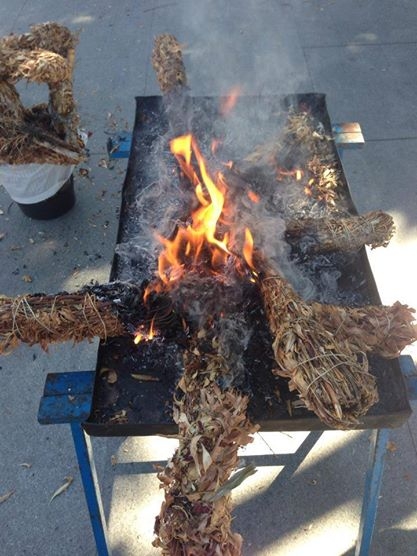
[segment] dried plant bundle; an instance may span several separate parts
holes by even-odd
[[[0,105],[3,113],[0,116],[0,136],[7,133],[8,128],[13,127],[22,123],[25,116],[25,108],[21,102],[19,94],[13,84],[0,80]]]
[[[1,39],[0,44],[16,50],[28,50],[41,49],[51,51],[66,57],[70,49],[74,49],[78,41],[78,36],[70,31],[68,28],[55,22],[47,22],[41,24],[31,25],[29,33],[18,35],[10,35]]]
[[[152,55],[152,64],[155,71],[160,88],[163,94],[167,94],[176,89],[187,85],[187,81],[185,69],[182,57],[182,53],[181,46],[175,37],[170,34],[163,34],[155,37],[154,47]]]
[[[312,306],[304,302],[280,275],[269,269],[260,280],[260,288],[265,310],[273,338],[273,349],[277,365],[276,374],[289,378],[289,386],[291,390],[296,390],[308,409],[314,411],[321,421],[331,427],[343,429],[351,428],[359,423],[359,418],[367,412],[378,400],[375,378],[369,373],[367,359],[364,353],[352,349],[348,341],[337,339],[315,316]]]
[[[87,285],[79,291],[70,293],[62,292],[55,295],[36,294],[19,296],[14,298],[0,296],[0,354],[11,351],[22,342],[31,345],[38,343],[45,349],[49,343],[65,342],[69,340],[77,342],[97,336],[102,339],[117,336],[133,336],[138,331],[146,332],[154,326],[164,336],[182,329],[181,316],[175,313],[171,299],[163,293],[147,295],[146,302],[144,300],[145,285],[138,285],[128,282],[112,282],[105,284]]]
[[[314,242],[307,246],[308,252],[355,251],[368,244],[372,249],[381,246],[386,247],[393,236],[395,228],[393,218],[388,214],[381,211],[373,211],[362,215],[343,218],[305,218],[294,220],[286,221],[286,235],[290,240],[310,236]]]
[[[77,136],[78,146],[71,145],[55,136],[52,132],[48,131],[30,123],[25,123],[18,127],[9,129],[8,135],[3,135],[1,132],[5,127],[0,122],[0,163],[7,164],[28,164],[32,163],[47,164],[61,164],[76,165],[85,158],[85,156],[80,145],[81,139]]]
[[[241,554],[242,537],[231,531],[231,489],[238,485],[245,473],[239,472],[239,479],[231,475],[238,465],[238,448],[252,442],[251,435],[259,428],[249,421],[246,415],[248,397],[233,389],[220,389],[218,379],[230,372],[227,361],[212,347],[207,348],[207,342],[202,346],[201,338],[206,336],[206,332],[201,330],[194,334],[189,347],[184,356],[184,373],[178,384],[178,393],[174,399],[174,419],[178,426],[179,446],[165,468],[158,475],[165,493],[165,498],[155,525],[156,538],[153,544],[161,549],[164,555],[204,556],[211,555],[237,556]]]
[[[311,306],[314,317],[321,322],[326,329],[333,332],[336,339],[340,341],[348,342],[353,351],[371,352],[386,358],[393,358],[398,357],[404,348],[417,340],[417,326],[414,315],[415,310],[396,301],[392,306],[345,307],[312,303]]]
[[[73,112],[75,108],[75,102],[73,96],[73,90],[72,81],[68,79],[61,82],[54,84],[50,85],[50,101],[53,108],[56,113],[62,116],[66,116]]]
[[[40,344],[45,350],[50,343],[69,341],[79,342],[85,339],[91,340],[95,337],[104,338],[126,334],[124,326],[109,302],[98,300],[94,294],[87,293],[61,294],[53,296],[19,296],[15,298],[0,297],[0,354],[4,354],[9,352],[22,342],[31,345]]]
[[[75,56],[74,49],[77,39],[67,28],[55,23],[47,23],[31,27],[31,32],[23,35],[11,35],[0,39],[0,164],[23,164],[36,163],[75,165],[85,158],[84,145],[78,134],[79,117],[76,113],[73,96],[72,77]],[[13,85],[19,78],[39,83],[47,82],[50,90],[49,106],[24,108]]]
[[[55,83],[67,79],[69,74],[69,69],[66,59],[60,55],[53,52],[38,49],[32,50],[15,50],[0,47],[0,79],[13,83],[21,79],[25,79],[37,83]]]

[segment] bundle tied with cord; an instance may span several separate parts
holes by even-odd
[[[26,343],[30,345],[38,344],[46,350],[49,344],[68,341],[75,343],[97,337],[104,340],[108,338],[132,334],[137,325],[150,321],[154,316],[153,312],[149,317],[149,311],[153,307],[145,307],[143,300],[143,287],[124,282],[113,282],[108,284],[88,286],[79,291],[71,293],[63,292],[53,295],[38,294],[18,296],[14,298],[0,296],[0,354],[9,353],[21,343]]]
[[[395,228],[392,216],[381,211],[373,211],[362,215],[336,218],[307,218],[293,219],[286,222],[286,237],[288,241],[299,240],[303,248],[310,253],[319,253],[336,251],[343,252],[350,252],[359,250],[364,245],[368,245],[373,249],[381,246],[386,247],[393,236]]]
[[[336,338],[315,315],[312,306],[303,301],[279,273],[263,263],[263,269],[260,274],[259,285],[267,318],[273,339],[273,349],[277,367],[274,371],[278,375],[289,379],[289,389],[297,391],[307,408],[315,412],[322,422],[333,428],[346,429],[351,428],[358,424],[360,416],[364,415],[378,400],[378,393],[374,376],[369,373],[366,353],[352,349],[348,339]]]
[[[10,35],[0,39],[0,105],[2,109],[0,115],[0,164],[14,165],[35,163],[40,164],[76,164],[84,159],[84,144],[78,133],[78,117],[73,96],[72,78],[77,37],[65,27],[56,23],[46,23],[32,26],[30,32],[22,35]],[[46,83],[49,88],[49,103],[25,108],[21,101],[14,84],[21,79],[36,83]]]
[[[155,522],[155,532],[157,536],[153,544],[161,549],[163,555],[184,554],[198,556],[221,554],[225,556],[237,556],[241,555],[242,537],[232,531],[232,508],[231,491],[256,470],[251,466],[236,471],[238,464],[238,450],[252,441],[252,435],[260,428],[251,422],[247,415],[249,397],[232,386],[222,387],[222,382],[229,376],[233,369],[232,359],[223,353],[218,333],[223,319],[212,315],[193,332],[183,356],[184,372],[178,383],[173,406],[173,417],[178,426],[178,447],[166,466],[157,474],[165,494],[161,510]]]

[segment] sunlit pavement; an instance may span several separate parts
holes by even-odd
[[[220,95],[239,83],[246,94],[273,94],[316,91],[326,93],[332,121],[360,121],[367,142],[363,150],[345,153],[344,165],[358,212],[380,209],[390,212],[396,219],[397,235],[388,247],[369,254],[383,303],[398,300],[417,308],[417,290],[414,277],[417,248],[417,83],[416,55],[417,5],[411,1],[259,1],[215,0],[92,2],[53,0],[3,0],[0,6],[0,34],[27,32],[29,24],[55,20],[81,31],[75,70],[75,88],[83,127],[92,133],[89,143],[90,156],[85,177],[76,174],[77,205],[72,212],[55,221],[41,222],[26,218],[1,187],[0,192],[0,247],[2,256],[1,293],[7,295],[75,289],[92,280],[107,281],[115,244],[120,196],[126,165],[122,162],[105,169],[107,132],[132,128],[136,95],[159,94],[149,59],[155,34],[173,32],[184,46],[184,58],[193,94]],[[37,410],[47,372],[93,369],[97,344],[85,344],[52,346],[48,355],[37,348],[22,347],[1,360],[0,496],[13,492],[0,506],[0,554],[11,555],[93,555],[95,548],[68,426],[41,427],[37,422]],[[242,455],[259,468],[235,493],[235,529],[244,535],[246,556],[351,555],[357,537],[363,482],[368,453],[368,432],[329,432],[317,437],[302,433],[260,433]],[[173,452],[175,441],[156,438],[93,439],[113,551],[116,556],[157,554],[151,546],[154,516],[158,513],[162,497],[151,462],[164,462]],[[391,435],[371,556],[415,556],[417,543],[417,492],[415,417]],[[38,102],[46,93],[46,88],[19,86],[24,102]],[[70,487],[50,503],[50,497],[69,475],[75,478]],[[304,444],[313,447],[306,456],[296,453]],[[295,454],[291,461],[282,454]],[[409,350],[416,360],[416,349]]]

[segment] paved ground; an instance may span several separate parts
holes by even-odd
[[[9,295],[76,288],[92,279],[106,281],[115,244],[120,193],[125,169],[123,162],[111,170],[99,166],[105,155],[106,130],[133,126],[134,96],[159,93],[149,60],[154,36],[161,32],[173,32],[185,46],[185,60],[193,94],[221,95],[238,82],[248,94],[325,91],[333,121],[361,121],[367,143],[363,150],[346,154],[345,167],[358,210],[383,209],[393,213],[399,231],[389,248],[370,254],[375,275],[384,303],[400,300],[417,307],[417,289],[413,287],[417,242],[417,66],[417,6],[413,0],[330,1],[214,0],[92,2],[53,0],[3,0],[0,6],[0,33],[25,32],[30,24],[53,19],[81,31],[75,72],[76,92],[83,126],[94,133],[90,140],[89,178],[76,176],[77,204],[72,212],[56,221],[41,222],[28,219],[0,188],[0,241],[3,269],[0,278],[0,292]],[[47,355],[36,348],[23,347],[0,361],[0,498],[12,490],[12,496],[0,504],[0,555],[93,555],[95,550],[68,427],[37,425],[37,410],[47,372],[94,368],[96,344],[87,344],[75,349],[68,345],[54,346]],[[369,436],[367,432],[330,432],[317,437],[305,434],[260,434],[245,455],[259,464],[259,470],[236,495],[235,527],[245,535],[245,555],[270,556],[317,554],[324,556],[350,556],[356,539]],[[173,441],[156,438],[96,439],[94,443],[114,555],[154,555],[151,546],[153,522],[161,501],[156,478],[146,462],[166,459],[173,451]],[[416,417],[392,433],[371,556],[415,556],[417,543]],[[307,456],[284,466],[282,453],[295,452],[298,446],[305,456],[306,447],[314,446]],[[68,490],[50,504],[49,498],[70,474],[75,480]],[[44,88],[22,87],[22,97],[33,100],[45,92]]]

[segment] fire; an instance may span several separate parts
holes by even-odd
[[[216,154],[222,143],[222,141],[218,139],[213,139],[211,143],[211,151],[213,155]]]
[[[307,196],[311,197],[313,194],[312,189],[314,185],[314,180],[312,177],[305,186],[304,188],[304,192]]]
[[[253,250],[254,244],[253,237],[249,229],[250,228],[245,228],[245,240],[243,250],[243,254],[244,258],[248,265],[251,269],[254,269],[253,258]]]
[[[284,178],[289,177],[294,179],[297,181],[301,181],[304,176],[304,171],[298,168],[293,170],[288,170],[284,168],[278,166],[277,171],[277,177],[278,181],[282,181]]]
[[[250,189],[247,193],[248,198],[254,203],[257,204],[260,202],[260,196],[255,192],[251,190]]]
[[[176,158],[183,175],[187,177],[195,195],[196,208],[192,212],[186,224],[179,225],[172,238],[157,236],[163,247],[158,259],[158,273],[160,280],[151,282],[145,289],[143,296],[144,303],[150,307],[150,295],[165,290],[175,283],[188,271],[200,265],[208,272],[217,277],[223,275],[226,263],[232,262],[237,272],[246,276],[253,282],[256,275],[253,262],[254,243],[252,234],[248,227],[244,231],[244,242],[241,228],[234,225],[233,210],[226,202],[228,187],[224,174],[220,171],[211,173],[195,139],[191,134],[174,138],[170,143],[170,150]],[[134,343],[138,344],[143,341],[151,341],[159,334],[155,327],[155,316],[151,321],[149,329],[142,324],[134,333]],[[254,203],[259,202],[260,198],[255,192],[251,191],[247,194]],[[240,253],[237,246],[241,247]]]
[[[155,328],[154,319],[153,317],[149,329],[150,330],[146,331],[143,326],[136,330],[134,336],[134,342],[137,346],[141,341],[150,341],[154,339],[158,334],[158,332]]]
[[[158,270],[159,276],[163,283],[167,285],[180,279],[187,267],[196,265],[203,261],[207,262],[212,271],[217,272],[232,254],[230,245],[234,244],[234,236],[237,230],[230,229],[220,234],[219,223],[225,229],[230,227],[231,211],[226,205],[227,184],[224,175],[218,170],[213,177],[209,171],[205,160],[195,139],[191,134],[179,137],[171,141],[170,148],[177,160],[181,169],[192,185],[198,205],[191,215],[191,224],[179,227],[173,239],[158,237],[164,248],[159,257],[158,264]],[[250,266],[251,257],[250,253],[253,248],[253,239],[248,229],[245,233],[245,246],[243,250],[246,261]]]
[[[241,94],[242,91],[240,86],[234,86],[230,91],[225,99],[221,102],[220,107],[220,113],[223,117],[228,115],[233,109],[236,106],[237,100]]]

